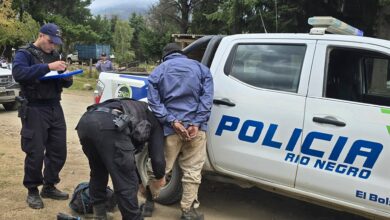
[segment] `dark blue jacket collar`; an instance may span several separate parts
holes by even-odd
[[[166,61],[171,59],[180,58],[186,58],[188,57],[180,53],[173,53],[165,57],[163,61],[165,62]]]

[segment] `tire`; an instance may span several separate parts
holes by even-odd
[[[17,110],[18,106],[18,103],[16,102],[11,102],[9,103],[3,103],[3,105],[6,111],[10,111]]]
[[[167,181],[166,179],[167,184],[162,188],[159,197],[155,201],[161,204],[166,205],[170,205],[176,203],[181,199],[182,193],[182,187],[181,183],[182,173],[176,161],[171,173],[166,175]],[[146,145],[143,151],[136,155],[136,162],[138,171],[141,177],[142,182],[144,186],[146,186],[148,179],[147,171],[147,167],[151,167],[150,159],[148,156],[148,151]]]
[[[72,64],[72,62],[71,58],[68,58],[67,60],[69,64]]]

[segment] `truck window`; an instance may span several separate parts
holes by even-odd
[[[232,60],[228,68],[225,68],[225,73],[230,76],[245,83],[256,87],[297,93],[301,71],[306,49],[305,45],[287,45],[267,44],[238,44],[232,52]]]
[[[325,96],[331,98],[373,104],[390,106],[390,57],[380,53],[367,50],[358,49],[340,48],[335,47],[328,50],[328,63],[326,79],[326,83]]]

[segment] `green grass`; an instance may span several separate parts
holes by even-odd
[[[157,66],[153,64],[141,63],[140,62],[139,67],[144,68],[145,68],[148,73],[151,73],[154,69],[154,68]]]
[[[67,66],[67,68],[70,72],[71,71],[78,69],[83,69],[84,72],[81,74],[74,76],[73,77],[73,85],[69,88],[67,89],[72,90],[85,90],[83,87],[84,84],[89,84],[92,86],[93,90],[96,88],[96,84],[98,76],[98,73],[94,66],[93,68],[92,66],[92,71],[89,70],[89,67],[84,65],[85,66],[74,64]]]
[[[96,83],[97,79],[93,78],[89,78],[80,76],[74,76],[73,79],[73,85],[68,89],[71,90],[86,90],[83,87],[83,85],[88,83],[89,84],[92,86],[93,90],[96,88]]]
[[[99,74],[95,67],[92,67],[92,71],[89,70],[91,69],[87,66],[75,65],[71,65],[66,68],[70,71],[73,71],[77,69],[82,69],[84,71],[83,74],[78,75],[78,77],[94,78],[97,79]]]

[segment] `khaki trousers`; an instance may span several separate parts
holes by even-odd
[[[169,173],[171,171],[176,159],[178,159],[178,163],[183,173],[182,182],[183,189],[183,193],[181,201],[181,206],[182,210],[186,211],[190,210],[193,203],[196,209],[199,205],[198,198],[198,189],[201,182],[201,171],[203,167],[206,157],[206,133],[203,131],[199,131],[197,136],[190,141],[185,141],[181,139],[179,135],[175,134],[167,136],[165,139],[165,149],[166,169],[166,173]]]

